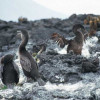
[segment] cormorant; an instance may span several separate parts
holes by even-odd
[[[62,48],[66,45],[68,45],[67,52],[70,53],[68,52],[73,51],[75,55],[76,54],[78,54],[76,55],[81,54],[84,40],[84,35],[87,35],[84,33],[87,33],[84,28],[85,27],[80,24],[75,24],[72,29],[74,34],[75,34],[75,38],[71,40],[69,40],[65,39],[65,38],[57,33],[53,33],[51,38],[56,41],[57,41],[61,48]]]
[[[43,80],[42,80],[38,71],[38,66],[35,60],[34,59],[26,49],[26,47],[28,40],[29,36],[28,38],[28,32],[24,29],[22,29],[19,34],[21,34],[21,37],[22,41],[19,47],[19,53],[20,63],[22,67],[24,73],[28,80],[28,78],[31,78],[35,80],[38,81],[39,85],[44,85],[45,84]]]
[[[19,81],[19,71],[18,67],[13,60],[13,58],[14,56],[10,54],[3,56],[1,59],[0,74],[0,75],[2,82],[9,88],[13,88],[11,87],[15,85],[13,84],[17,84]]]

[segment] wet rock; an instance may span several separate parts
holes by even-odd
[[[67,59],[62,60],[63,63],[69,63],[67,64],[72,65],[74,63],[73,60]]]
[[[3,46],[2,49],[2,51],[7,51],[8,50],[8,46]]]
[[[53,50],[49,50],[47,53],[47,55],[58,55],[58,53],[57,52]]]
[[[86,73],[89,72],[97,72],[98,70],[98,66],[95,65],[90,62],[83,62],[82,65],[82,72]]]
[[[46,62],[41,65],[39,71],[40,69],[40,73],[44,76],[43,77],[53,83],[62,83],[69,82],[73,82],[81,80],[81,78],[79,74],[80,70],[79,72],[79,67],[77,66],[76,68],[75,61],[75,55],[68,54],[66,55],[57,55],[53,54],[53,55],[45,53],[41,55],[40,58],[45,60],[43,61]],[[70,74],[71,73],[73,74]]]
[[[56,32],[62,35],[67,38],[73,38],[74,36],[73,32],[72,31],[72,26],[77,23],[79,23],[83,24],[83,20],[85,19],[87,15],[78,15],[74,14],[68,19],[60,20],[62,19],[53,18],[49,19],[45,19],[34,21],[21,22],[20,23],[9,21],[11,22],[7,22],[0,20],[0,25],[4,27],[0,30],[0,56],[2,56],[9,53],[15,53],[18,51],[18,47],[21,41],[16,38],[16,30],[25,28],[29,33],[30,40],[27,46],[27,50],[30,52],[37,52],[41,49],[41,44],[46,44],[46,50],[44,50],[38,58],[40,59],[40,63],[38,68],[41,76],[45,81],[46,85],[42,87],[38,85],[38,83],[37,82],[33,82],[27,83],[26,77],[25,76],[21,68],[21,66],[19,67],[20,73],[20,81],[18,85],[13,88],[15,89],[2,89],[3,83],[2,86],[0,81],[0,89],[1,87],[0,94],[0,100],[4,99],[9,100],[88,100],[92,99],[94,100],[96,96],[100,99],[100,93],[99,89],[100,85],[99,86],[100,81],[99,68],[99,59],[98,59],[100,55],[99,53],[100,48],[99,43],[95,46],[91,48],[91,55],[92,57],[87,58],[80,55],[77,55],[77,56],[70,52],[71,53],[65,54],[59,54],[55,48],[59,50],[61,50],[55,43],[50,40],[51,34],[55,32]],[[93,94],[97,94],[95,95],[91,95],[91,92],[94,88],[96,92]],[[87,30],[89,30],[89,26],[85,25],[84,25]],[[18,54],[17,56],[16,54],[16,59],[18,60]],[[18,61],[17,60],[17,64],[20,65]],[[95,52],[99,52],[96,55]],[[34,48],[33,50],[33,46],[35,46]],[[99,37],[99,35],[96,36]],[[9,47],[9,49],[6,48]],[[95,53],[95,58],[94,56]]]
[[[75,60],[75,64],[81,64],[82,63],[84,58],[80,55],[78,55]]]
[[[90,94],[91,96],[90,95],[89,100],[99,100],[97,94],[91,92]]]
[[[98,67],[99,65],[99,58],[95,57],[97,58],[94,57],[92,60],[92,63],[96,66]]]
[[[65,80],[66,82],[75,83],[79,81],[79,80],[83,80],[82,79],[78,73],[71,73],[73,72],[69,73],[66,75]]]
[[[60,99],[69,99],[70,97],[68,93],[60,90],[56,91],[53,91],[55,92],[51,95],[55,98]]]

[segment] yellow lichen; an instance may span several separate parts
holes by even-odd
[[[18,20],[18,21],[24,23],[22,22],[27,22],[28,21],[27,18],[23,17],[19,17]]]

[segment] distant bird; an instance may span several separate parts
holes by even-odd
[[[14,85],[15,83],[16,85],[19,81],[19,71],[18,67],[13,60],[13,58],[14,56],[10,54],[3,56],[1,59],[0,74],[0,76],[2,81],[8,88],[12,88]]]
[[[35,60],[34,59],[26,49],[26,47],[28,40],[29,36],[28,38],[28,32],[25,30],[21,30],[19,34],[21,34],[21,37],[22,41],[19,47],[19,53],[20,63],[22,67],[24,73],[27,78],[27,79],[31,78],[37,81],[38,81],[39,85],[44,85],[45,84],[43,80],[42,80],[38,71],[38,66]]]
[[[35,53],[41,53],[45,51],[46,49],[46,44],[42,43],[43,44],[40,43],[35,45],[34,45],[32,50],[34,54]]]
[[[72,29],[74,34],[75,34],[75,38],[71,40],[69,40],[65,39],[65,38],[57,33],[53,33],[51,37],[51,39],[55,40],[60,46],[62,48],[64,48],[65,45],[68,45],[67,52],[70,53],[68,52],[73,51],[75,55],[76,53],[77,55],[82,53],[82,49],[84,40],[84,38],[85,40],[84,35],[87,35],[85,34],[86,32],[84,26],[83,26],[80,24],[75,24]]]

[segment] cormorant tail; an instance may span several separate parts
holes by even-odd
[[[40,78],[38,78],[37,81],[40,86],[44,86],[45,84],[45,82]]]

